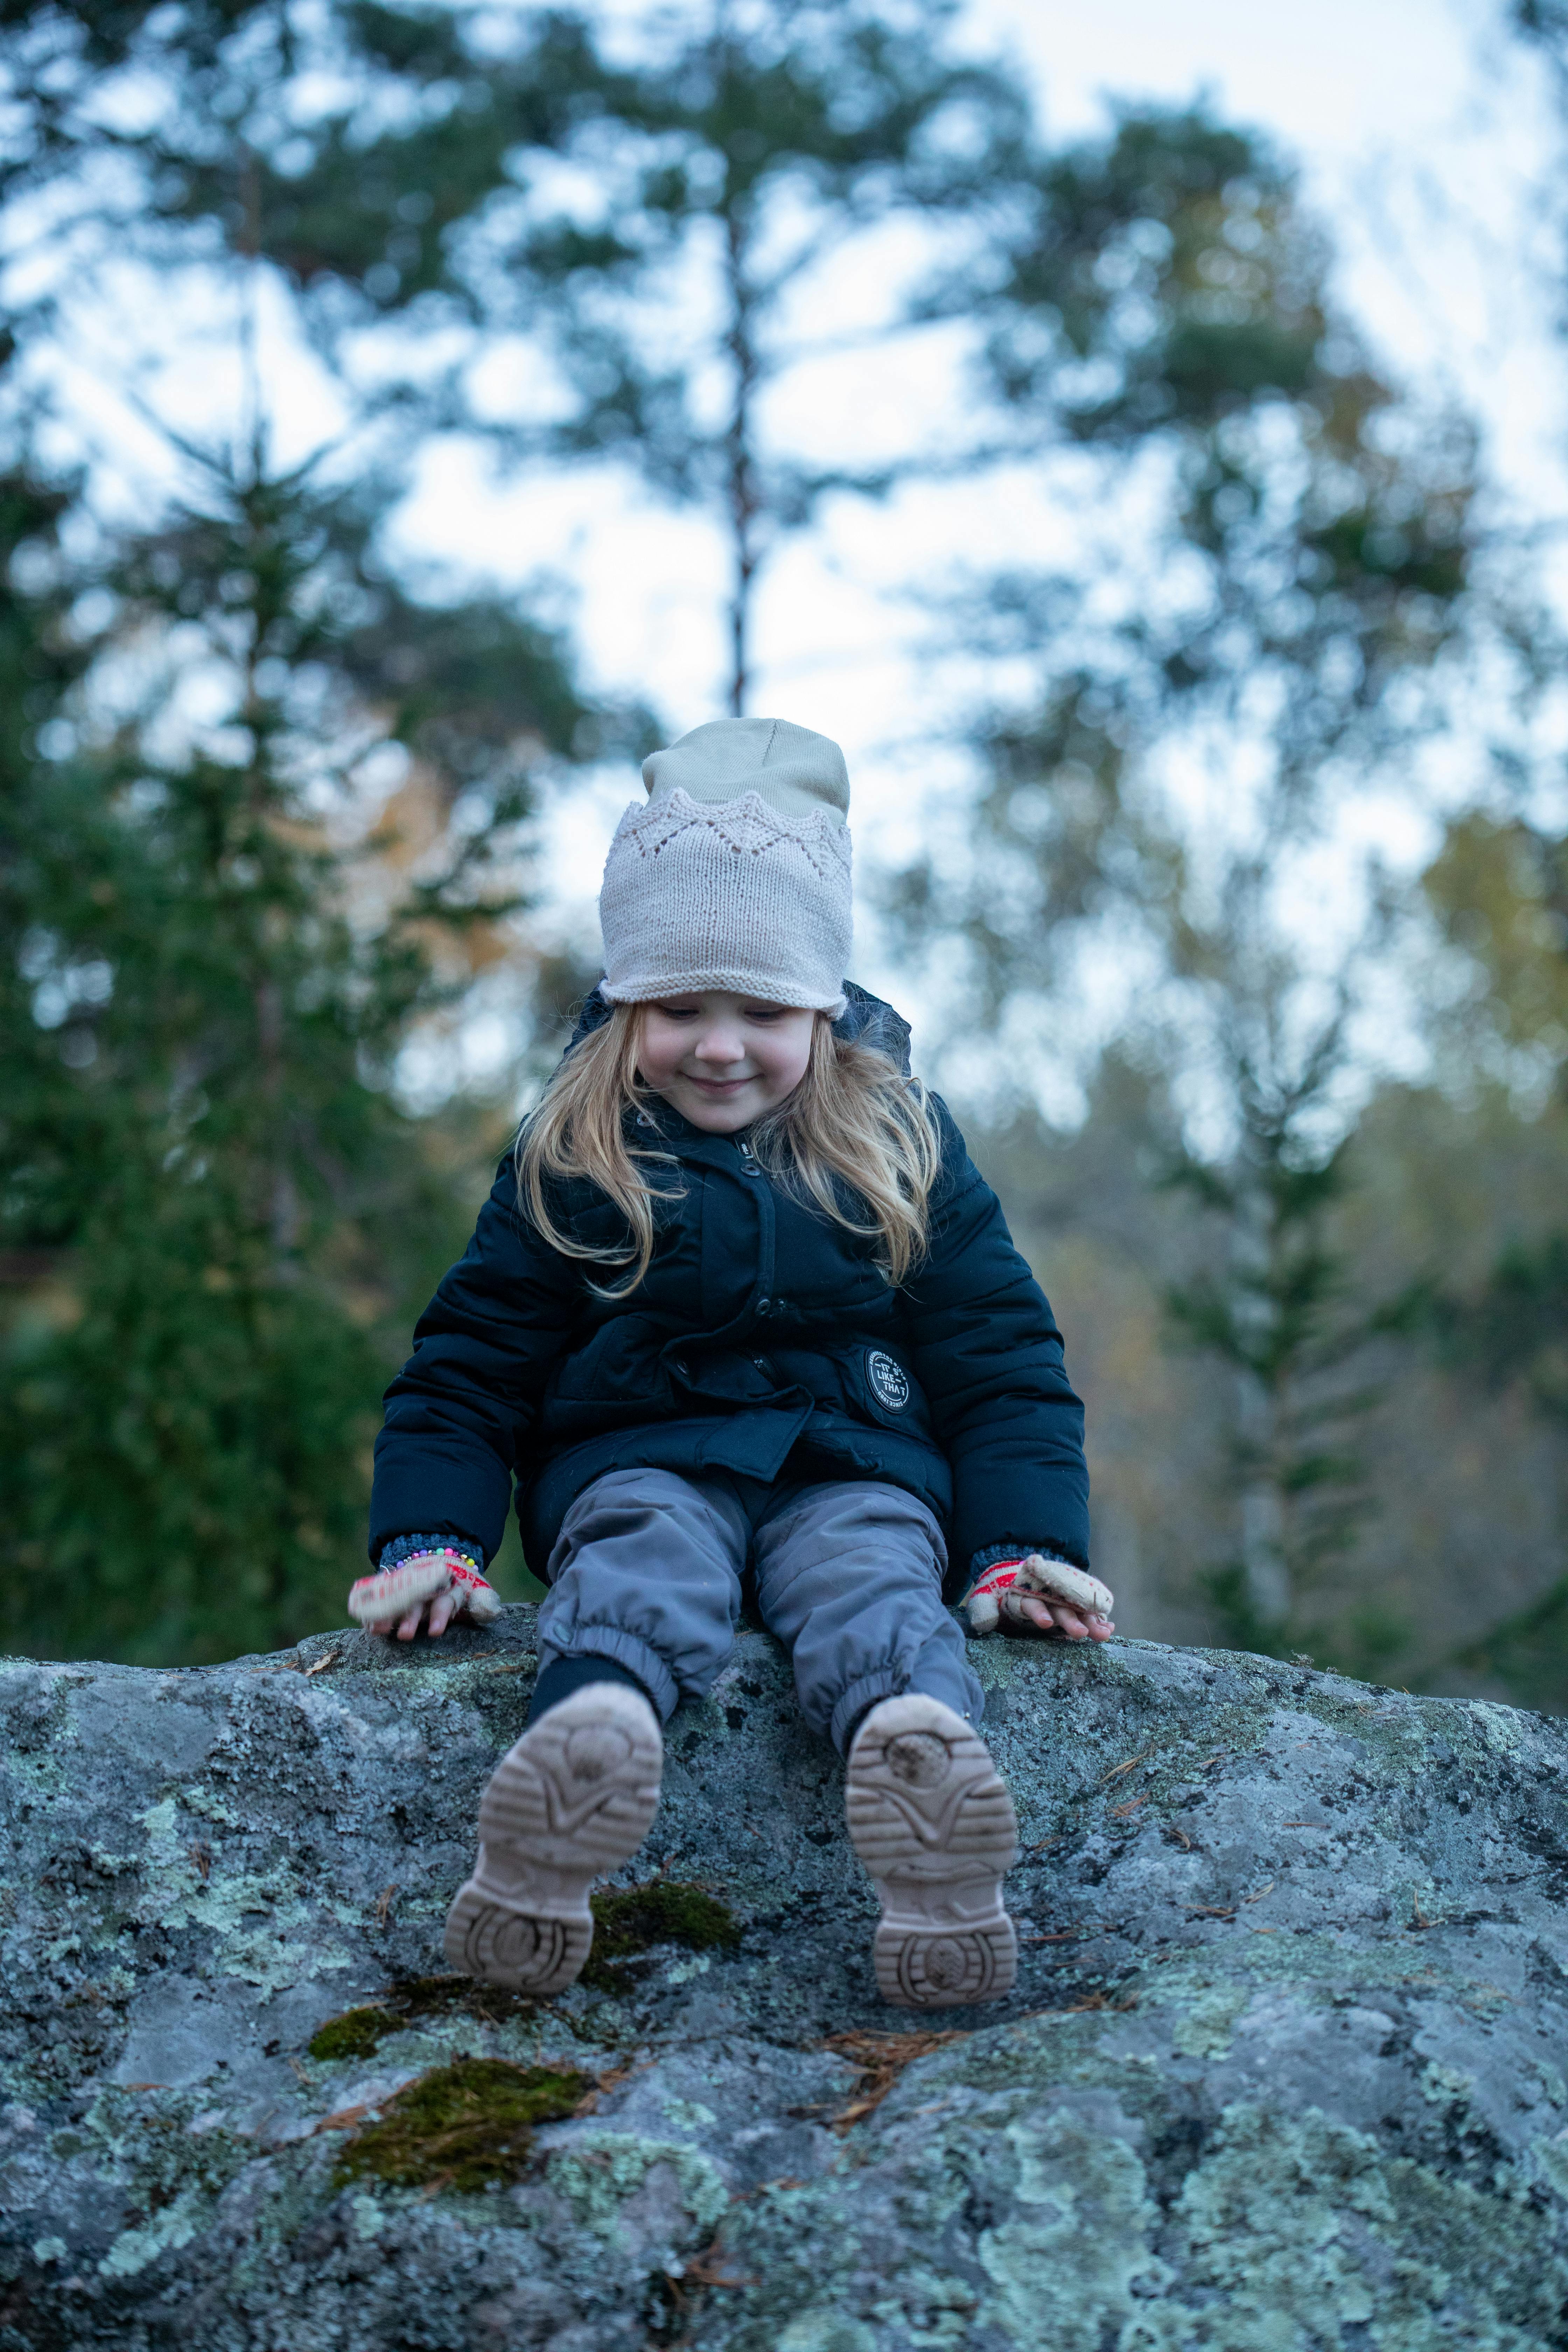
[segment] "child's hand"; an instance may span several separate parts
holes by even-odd
[[[439,1637],[453,1620],[465,1615],[475,1624],[486,1624],[499,1613],[500,1603],[494,1591],[463,1554],[447,1549],[412,1554],[394,1566],[355,1581],[347,1602],[351,1614],[371,1632],[412,1641],[424,1625],[431,1637]]]
[[[967,1599],[971,1630],[982,1634],[999,1628],[1006,1633],[1053,1638],[1105,1640],[1115,1631],[1110,1612],[1114,1604],[1111,1591],[1097,1579],[1065,1563],[1032,1553],[1019,1559],[996,1562],[979,1580]]]

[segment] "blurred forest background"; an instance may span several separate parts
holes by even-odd
[[[710,0],[656,16],[310,0],[100,0],[0,9],[0,1587],[10,1648],[175,1664],[275,1646],[343,1619],[382,1388],[596,964],[582,920],[561,920],[543,844],[551,813],[630,798],[633,760],[673,731],[658,674],[615,696],[595,687],[544,543],[537,593],[417,561],[397,522],[427,451],[462,443],[512,485],[596,467],[723,549],[725,677],[700,718],[758,706],[758,598],[830,510],[902,515],[901,593],[929,635],[941,776],[911,823],[857,826],[868,980],[902,1002],[1058,1311],[1089,1413],[1101,1566],[1128,1633],[1304,1654],[1379,1680],[1568,1708],[1568,749],[1554,547],[1495,489],[1473,420],[1399,380],[1334,298],[1334,251],[1279,148],[1207,105],[1123,108],[1098,138],[1052,141],[1023,75],[934,0]],[[790,370],[847,349],[902,436],[781,430]],[[1568,11],[1520,0],[1497,33],[1538,58],[1568,117]],[[964,561],[928,560],[917,542],[922,495],[973,502]],[[1068,520],[989,554],[984,514],[1038,493]],[[1432,844],[1415,866],[1382,854],[1415,814]],[[808,687],[763,700],[818,725]]]

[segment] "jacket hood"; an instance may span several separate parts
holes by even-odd
[[[910,1026],[894,1008],[852,982],[845,982],[846,1009],[832,1024],[836,1036],[859,1042],[887,1055],[906,1076],[910,1074]],[[583,1004],[566,1050],[568,1054],[609,1019],[615,1007],[596,984]]]

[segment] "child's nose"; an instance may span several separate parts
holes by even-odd
[[[730,1065],[745,1058],[744,1042],[734,1033],[717,1031],[704,1034],[698,1039],[694,1050],[697,1058],[706,1063]]]

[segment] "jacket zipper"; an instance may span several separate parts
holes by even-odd
[[[764,1318],[773,1313],[777,1303],[771,1296],[774,1274],[773,1260],[774,1224],[771,1187],[761,1183],[754,1196],[759,1219],[759,1271],[753,1314]],[[760,1178],[763,1173],[751,1147],[743,1139],[736,1139],[742,1175]]]

